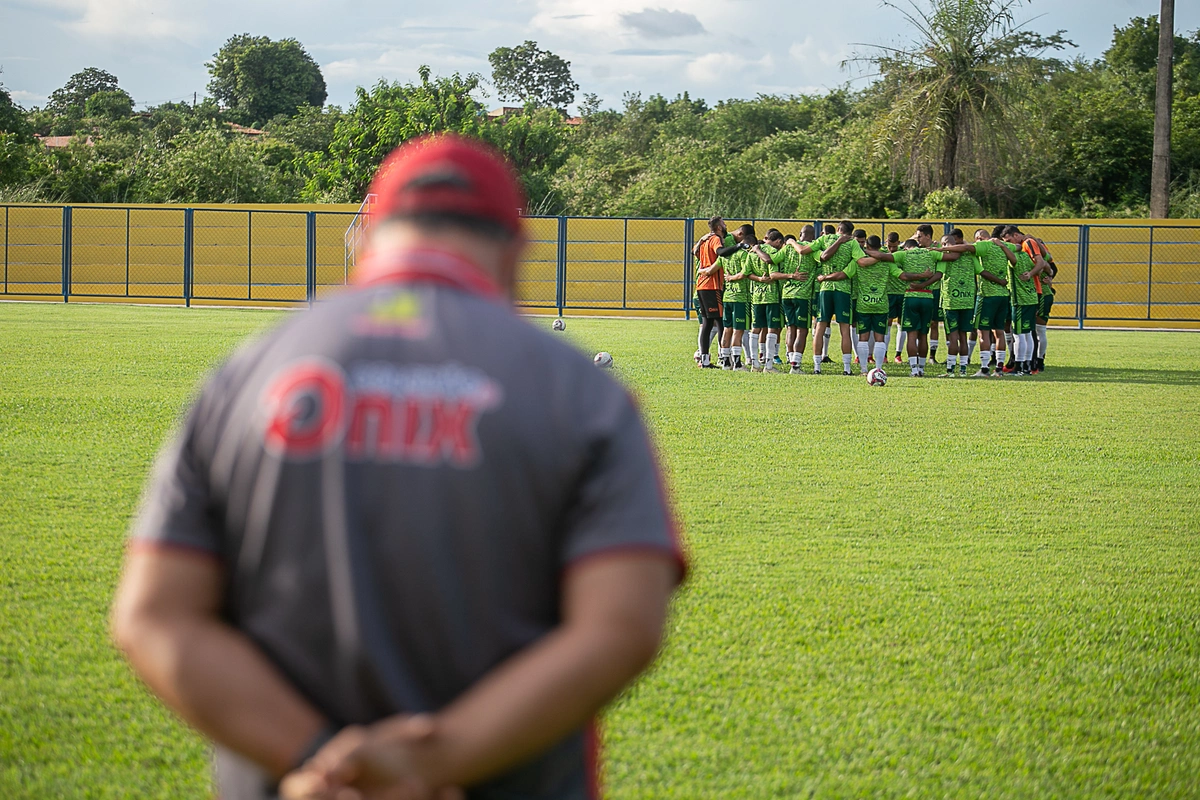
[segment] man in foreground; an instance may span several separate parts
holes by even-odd
[[[214,742],[218,792],[224,800],[273,798],[277,780],[286,798],[366,796],[452,797],[465,787],[472,798],[585,797],[597,795],[592,720],[596,712],[651,662],[660,643],[669,596],[681,577],[682,561],[646,431],[626,391],[575,350],[519,320],[509,305],[524,235],[518,211],[525,203],[512,169],[479,142],[446,135],[409,143],[387,159],[375,179],[378,223],[351,290],[298,315],[235,354],[211,379],[158,464],[139,513],[113,612],[114,636],[137,673],[168,706]]]

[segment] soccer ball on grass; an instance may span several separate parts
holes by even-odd
[[[886,384],[888,376],[886,374],[881,368],[876,367],[868,371],[866,378],[869,385],[874,386],[883,386]]]
[[[551,328],[555,331],[565,331],[565,323],[563,319],[559,318],[554,320]]]
[[[613,365],[613,359],[610,353],[601,351],[594,356],[593,363],[597,366],[603,368],[611,368]]]

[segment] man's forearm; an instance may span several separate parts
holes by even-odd
[[[430,784],[471,786],[543,750],[584,724],[650,663],[657,647],[631,647],[625,630],[579,631],[563,628],[545,637],[539,644],[519,654],[436,717],[436,732],[427,751],[418,755],[429,758]]]
[[[130,620],[125,634],[118,638],[135,670],[148,686],[187,722],[213,740],[253,760],[276,778],[285,774],[328,721],[298,693],[247,637],[215,619],[159,619],[148,614]]]

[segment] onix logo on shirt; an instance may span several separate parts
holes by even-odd
[[[288,365],[270,381],[260,400],[265,417],[264,444],[268,451],[288,459],[315,458],[342,444],[346,460],[404,463],[426,466],[445,464],[464,469],[477,465],[481,457],[476,427],[482,414],[499,406],[504,396],[500,386],[481,371],[456,364],[398,366],[388,363],[368,363],[351,366],[349,377],[336,363],[323,359],[305,359]]]

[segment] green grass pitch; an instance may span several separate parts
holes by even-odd
[[[913,380],[897,367],[887,387],[871,388],[860,378],[741,374],[695,369],[695,323],[568,318],[565,335],[586,351],[609,350],[650,420],[685,530],[694,572],[675,605],[669,642],[656,668],[612,707],[605,720],[608,790],[612,798],[933,797],[1196,797],[1200,761],[1200,334],[1051,331],[1048,374],[1030,379]],[[0,797],[202,798],[211,794],[204,744],[146,696],[107,641],[106,617],[128,522],[153,455],[204,373],[243,338],[286,312],[0,303]]]

